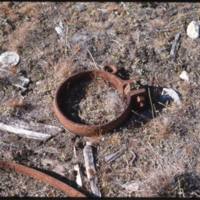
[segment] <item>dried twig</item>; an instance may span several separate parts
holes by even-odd
[[[148,94],[150,102],[152,113],[152,117],[154,118],[155,117],[154,114],[154,110],[151,96],[150,89],[148,87]]]
[[[87,51],[91,58],[93,62],[96,69],[100,69],[99,68],[96,63],[90,51],[89,50],[88,48]]]
[[[170,52],[170,56],[172,56],[175,60],[177,52],[179,46],[179,42],[181,35],[181,33],[177,33],[173,42],[172,47]]]
[[[92,149],[91,143],[90,142],[86,142],[86,146],[84,147],[83,152],[85,164],[86,172],[88,180],[89,178],[91,189],[93,193],[94,194],[99,197],[101,197],[101,195],[100,191],[98,187],[98,179],[96,174],[96,170],[95,167],[93,154]]]
[[[131,110],[133,113],[144,120],[149,120],[149,118],[144,115],[140,113],[140,114],[137,112],[133,110]]]
[[[109,163],[117,159],[118,158],[124,153],[125,149],[121,149],[117,151],[117,152],[110,154],[106,156],[105,157],[105,161]]]

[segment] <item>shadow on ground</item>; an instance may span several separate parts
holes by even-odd
[[[168,184],[163,188],[160,190],[159,195],[159,196],[164,197],[199,197],[200,195],[200,176],[198,176],[195,172],[191,172],[189,173],[185,173],[180,175],[176,175],[172,181],[172,182]]]

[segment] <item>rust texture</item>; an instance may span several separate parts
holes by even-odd
[[[56,116],[65,128],[74,133],[78,135],[90,137],[93,136],[97,136],[115,128],[119,126],[123,122],[125,121],[130,114],[132,108],[137,109],[143,107],[145,104],[147,93],[146,88],[141,88],[137,90],[132,89],[131,85],[133,85],[137,82],[138,78],[127,80],[123,80],[116,76],[117,68],[113,65],[106,65],[103,70],[94,70],[82,72],[73,75],[68,78],[61,84],[57,90],[54,102],[54,112]],[[67,93],[67,88],[71,82],[79,82],[84,78],[88,78],[90,77],[99,77],[111,83],[113,87],[119,91],[119,93],[123,94],[123,98],[126,99],[126,106],[124,110],[121,115],[112,121],[108,123],[100,125],[87,125],[75,122],[71,120],[67,117],[67,113],[64,113],[62,109],[62,97],[64,93]]]
[[[46,183],[57,189],[62,191],[70,197],[86,197],[85,195],[69,185],[65,183],[64,183],[57,179],[44,173],[26,166],[12,162],[8,161],[0,161],[0,168],[4,169],[8,169],[13,170],[18,173],[20,173],[24,175],[29,176],[40,181],[44,183]]]

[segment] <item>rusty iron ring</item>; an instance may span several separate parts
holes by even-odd
[[[138,78],[127,80],[123,80],[116,76],[117,68],[113,65],[106,65],[103,70],[94,70],[77,73],[69,77],[58,87],[54,101],[53,109],[56,116],[63,126],[70,131],[78,135],[90,137],[97,136],[115,128],[121,124],[129,115],[133,106],[135,110],[136,109],[144,106],[147,93],[146,88],[141,88],[137,90],[136,89],[132,90],[130,86],[138,81]],[[75,122],[68,118],[67,113],[64,112],[62,103],[63,95],[67,93],[67,88],[71,86],[69,85],[77,81],[80,82],[84,78],[86,79],[91,77],[100,77],[105,80],[109,82],[118,92],[122,94],[123,97],[126,101],[126,106],[121,114],[112,121],[104,124],[98,125],[88,125]]]
[[[29,167],[27,167],[23,165],[8,161],[0,161],[0,168],[5,169],[9,169],[27,176],[31,177],[44,183],[46,183],[59,190],[62,191],[70,197],[86,197],[85,195],[69,185],[55,178],[44,173]]]

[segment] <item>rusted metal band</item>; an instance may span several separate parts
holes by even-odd
[[[18,173],[31,177],[40,181],[44,183],[46,183],[57,189],[62,191],[70,197],[86,197],[85,195],[74,188],[67,184],[62,182],[55,178],[39,171],[32,168],[27,167],[23,165],[18,164],[13,162],[7,161],[0,161],[0,168],[4,169],[8,169],[13,170]]]
[[[103,67],[104,71],[107,71],[113,74],[115,74],[119,71],[118,70],[116,66],[111,64],[108,64]]]
[[[63,125],[66,128],[71,132],[79,135],[88,137],[97,136],[109,131],[118,126],[128,117],[131,112],[132,107],[139,109],[144,108],[146,101],[147,93],[146,89],[139,85],[141,89],[133,89],[136,88],[131,86],[134,85],[139,81],[139,76],[129,80],[123,80],[116,76],[117,71],[117,67],[113,65],[106,65],[103,70],[93,70],[81,72],[75,74],[65,79],[65,81],[61,84],[57,90],[55,98],[53,107],[55,115]],[[124,111],[113,120],[109,122],[103,124],[93,125],[88,125],[83,123],[79,123],[73,120],[69,117],[69,113],[66,113],[65,109],[62,109],[65,107],[63,99],[64,96],[67,92],[69,84],[71,88],[72,84],[70,83],[78,82],[91,77],[98,77],[103,79],[107,81],[122,95],[126,102],[126,104],[124,107]]]

